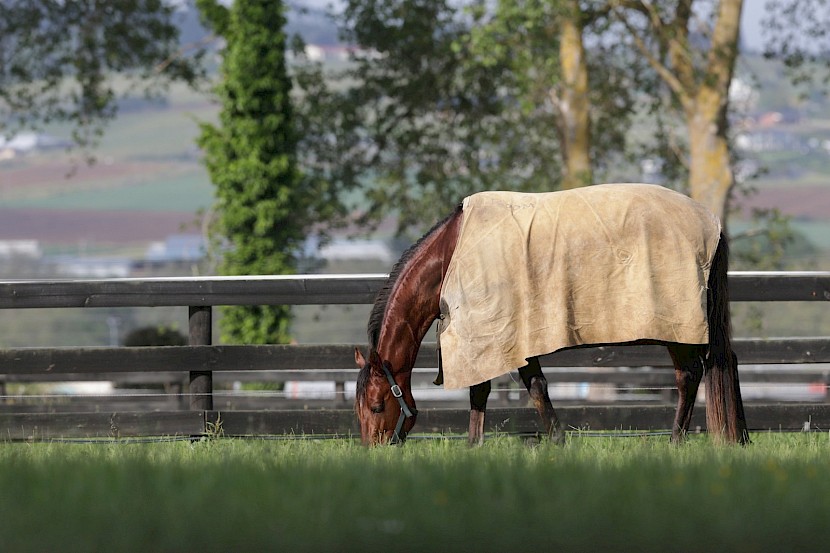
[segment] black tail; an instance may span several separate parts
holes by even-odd
[[[705,377],[707,426],[708,430],[716,439],[747,444],[749,440],[739,382],[737,357],[732,350],[731,339],[731,327],[727,276],[729,255],[727,238],[722,232],[711,268],[708,285],[708,297],[709,350],[706,360],[706,373]]]

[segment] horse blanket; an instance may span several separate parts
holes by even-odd
[[[529,358],[573,346],[629,342],[644,339],[695,344],[708,344],[707,287],[710,269],[721,231],[719,219],[700,204],[683,195],[660,186],[643,184],[608,184],[550,193],[481,192],[463,200],[463,219],[458,241],[441,289],[439,336],[444,388],[453,389],[475,385],[524,366]]]

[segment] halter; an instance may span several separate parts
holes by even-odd
[[[417,415],[417,409],[409,407],[403,398],[403,393],[401,389],[394,379],[385,362],[381,364],[385,375],[390,385],[392,394],[397,400],[400,406],[400,414],[392,437],[390,441],[390,445],[399,445],[403,444],[406,438],[406,433],[403,429],[403,424],[406,419]]]

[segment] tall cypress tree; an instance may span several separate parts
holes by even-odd
[[[216,191],[217,220],[213,230],[213,236],[223,243],[222,273],[227,275],[288,274],[296,272],[296,255],[304,238],[313,192],[302,187],[296,164],[297,135],[292,125],[291,81],[287,74],[285,59],[284,6],[279,0],[239,0],[227,8],[214,0],[198,0],[197,4],[207,24],[226,41],[216,93],[222,103],[218,125],[202,124],[198,143],[205,153],[205,162]],[[290,312],[287,306],[238,306],[225,308],[221,322],[223,339],[229,342],[274,343],[287,341]]]

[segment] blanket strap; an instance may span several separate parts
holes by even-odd
[[[444,314],[440,314],[437,319],[436,338],[437,349],[438,365],[438,374],[433,382],[437,386],[443,385],[444,380],[443,377],[443,370],[441,350],[441,342],[440,338],[444,328],[445,316]]]

